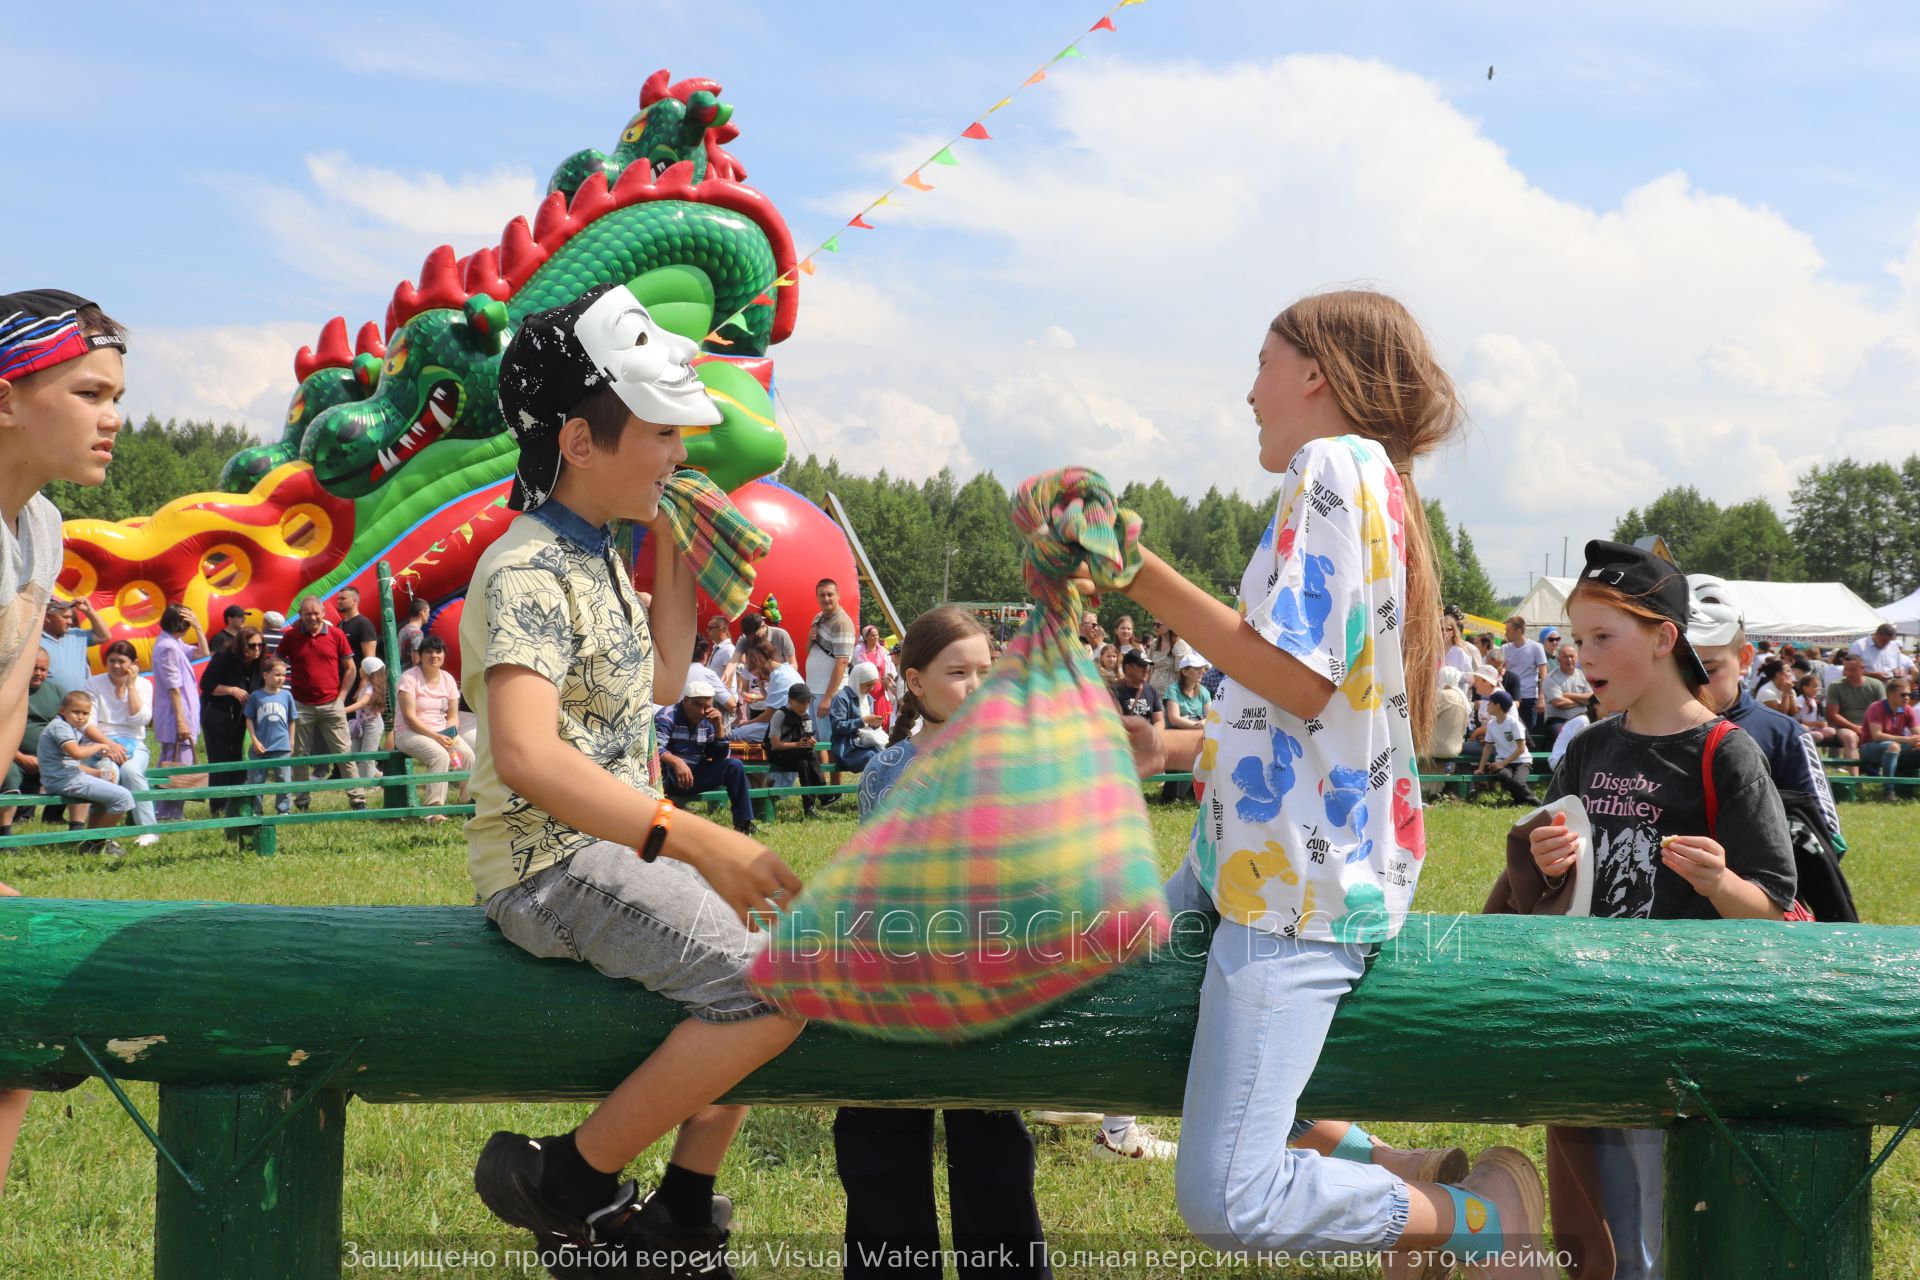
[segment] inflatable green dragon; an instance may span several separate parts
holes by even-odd
[[[345,321],[330,324],[316,353],[303,350],[281,440],[244,450],[227,461],[220,485],[229,493],[245,493],[284,463],[305,460],[329,495],[359,500],[414,472],[441,477],[457,471],[475,485],[510,474],[514,452],[496,403],[499,353],[522,317],[569,301],[597,283],[626,282],[662,326],[730,357],[703,360],[696,367],[726,419],[706,432],[688,432],[689,461],[727,490],[777,469],[785,459],[785,437],[774,424],[766,371],[739,357],[758,357],[792,331],[798,289],[770,287],[795,271],[792,241],[783,218],[721,145],[738,135],[717,83],[697,78],[670,85],[664,69],[648,79],[615,151],[582,150],[559,164],[531,227],[523,217],[509,222],[498,245],[460,257],[447,245],[428,255],[418,282],[396,288],[381,337],[366,325],[353,356],[345,358]],[[717,321],[739,314],[723,339],[707,342]]]

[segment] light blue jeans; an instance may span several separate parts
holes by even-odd
[[[1305,1251],[1392,1248],[1406,1229],[1410,1203],[1404,1181],[1379,1166],[1329,1158],[1287,1146],[1297,1131],[1297,1101],[1314,1070],[1338,1003],[1364,974],[1372,947],[1292,940],[1222,920],[1212,940],[1185,1092],[1176,1184],[1178,1209],[1190,1230],[1210,1248]],[[1166,887],[1170,911],[1212,911],[1212,904],[1190,869],[1183,867]]]
[[[112,737],[112,741],[128,751],[128,759],[117,766],[119,771],[119,785],[131,792],[139,792],[148,789],[146,771],[150,762],[150,754],[144,738]],[[135,800],[132,820],[135,825],[152,825],[156,820],[154,804],[147,800]]]

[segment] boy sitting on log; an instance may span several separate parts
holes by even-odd
[[[697,1255],[692,1274],[729,1275],[722,1253],[732,1206],[713,1192],[715,1176],[746,1110],[712,1102],[789,1045],[802,1028],[746,987],[743,973],[756,948],[749,915],[798,894],[800,882],[778,857],[748,836],[674,808],[662,795],[656,764],[653,689],[683,687],[695,628],[694,571],[676,551],[669,504],[705,481],[674,474],[687,455],[679,428],[719,423],[721,414],[690,367],[695,345],[660,328],[625,286],[604,286],[522,323],[501,360],[500,407],[521,448],[512,505],[524,513],[479,561],[460,630],[464,695],[479,717],[472,791],[477,813],[467,828],[471,876],[489,917],[512,943],[537,956],[567,958],[638,983],[685,1006],[691,1015],[573,1132],[537,1139],[501,1131],[488,1140],[474,1173],[477,1192],[499,1218],[534,1232],[557,1275],[592,1255],[599,1275],[662,1274],[645,1265],[668,1250]],[[646,525],[656,558],[652,601],[643,604],[614,548],[611,525],[621,519]],[[660,1186],[643,1199],[619,1174],[634,1157],[677,1125],[679,1134]]]

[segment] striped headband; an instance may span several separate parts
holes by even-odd
[[[78,318],[79,309],[93,305],[88,300],[61,290],[43,289],[0,295],[0,378],[12,380],[79,358],[96,349],[111,348],[126,352],[125,341],[117,334],[84,334]]]

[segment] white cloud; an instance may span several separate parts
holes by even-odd
[[[291,359],[300,346],[316,344],[319,325],[267,323],[258,325],[164,328],[142,327],[127,353],[127,407],[133,414],[244,424],[268,441],[278,439],[295,384]]]
[[[1683,173],[1652,173],[1610,207],[1589,207],[1541,189],[1432,82],[1374,61],[1307,55],[1227,67],[1089,61],[1022,101],[1052,119],[965,152],[934,194],[912,195],[876,212],[912,240],[913,252],[866,264],[861,287],[894,298],[900,314],[881,343],[812,341],[809,296],[795,341],[779,352],[783,377],[818,380],[820,397],[853,370],[863,394],[891,385],[959,419],[969,455],[1017,474],[1078,460],[1105,466],[1117,480],[1161,477],[1192,494],[1213,483],[1259,493],[1241,401],[1265,321],[1292,297],[1332,284],[1371,283],[1406,300],[1421,318],[1462,387],[1474,424],[1463,443],[1422,467],[1423,488],[1472,525],[1492,568],[1519,579],[1567,534],[1576,546],[1672,483],[1694,483],[1726,503],[1762,494],[1783,505],[1798,469],[1844,450],[1880,457],[1910,451],[1920,339],[1920,243],[1890,269],[1907,296],[1833,277],[1813,239],[1774,210],[1699,188]],[[1165,101],[1232,103],[1232,127],[1197,130]],[[903,172],[936,141],[916,136],[875,162],[876,173]],[[1070,351],[1033,338],[1032,315],[1074,335]],[[940,262],[965,261],[966,275],[936,273]]]
[[[503,227],[513,216],[533,217],[543,188],[530,170],[500,167],[486,173],[451,177],[429,170],[406,173],[358,164],[342,152],[325,152],[305,157],[310,186],[300,187],[254,181],[229,183],[229,189],[271,233],[281,256],[293,267],[338,289],[362,290],[383,300],[401,280],[415,279],[427,252],[441,243],[452,243],[461,254],[496,243]]]
[[[1073,335],[1060,325],[1049,325],[1038,338],[1029,339],[1026,344],[1029,349],[1040,348],[1056,351],[1063,351],[1075,349],[1077,343]]]

